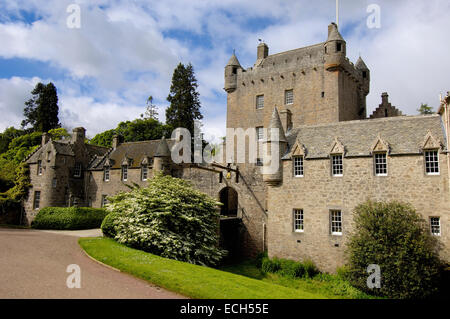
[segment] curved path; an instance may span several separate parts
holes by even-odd
[[[184,297],[152,285],[142,280],[106,267],[90,259],[82,250],[78,243],[78,236],[95,236],[99,234],[97,230],[75,232],[77,231],[44,231],[25,229],[0,228],[0,299],[17,298],[184,298]],[[81,272],[81,288],[68,288],[66,282],[70,273],[66,272],[67,266],[73,264],[79,265]]]

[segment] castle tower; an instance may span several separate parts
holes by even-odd
[[[157,173],[162,171],[165,175],[166,174],[170,172],[170,163],[171,153],[165,137],[163,137],[160,142],[158,146],[154,155],[154,172]]]
[[[328,38],[324,45],[325,49],[325,66],[326,70],[333,70],[337,68],[340,68],[345,61],[346,53],[346,43],[345,41],[339,32],[336,23],[331,23],[328,27]]]
[[[267,137],[263,144],[265,147],[265,154],[263,172],[263,180],[267,185],[276,186],[282,182],[282,173],[283,175],[281,159],[287,150],[287,141],[280,118],[278,111],[275,106],[272,115],[270,124],[267,130]]]
[[[225,68],[225,86],[224,88],[227,93],[230,93],[236,90],[237,86],[237,74],[238,70],[242,70],[242,68],[236,56],[233,51],[233,54],[229,60]]]

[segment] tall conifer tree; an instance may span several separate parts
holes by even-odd
[[[181,63],[175,68],[172,78],[172,82],[169,95],[166,100],[170,102],[170,106],[166,110],[166,124],[170,125],[173,129],[180,127],[186,128],[191,132],[191,136],[194,137],[194,120],[201,120],[203,116],[200,111],[201,104],[200,106],[199,94],[196,90],[198,86],[194,73],[193,67],[190,63],[186,66]]]
[[[33,96],[26,102],[24,112],[25,120],[22,121],[22,127],[29,125],[32,127],[32,131],[39,132],[47,132],[52,129],[61,127],[60,126],[58,115],[59,111],[57,91],[55,86],[51,82],[46,85],[39,82],[31,92]]]

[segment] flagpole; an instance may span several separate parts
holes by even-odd
[[[339,0],[336,0],[336,25],[339,26]]]

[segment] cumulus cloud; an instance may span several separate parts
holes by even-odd
[[[148,1],[115,0],[79,0],[82,15],[80,29],[68,29],[66,25],[66,8],[73,0],[4,0],[0,5],[0,59],[15,58],[42,61],[62,71],[64,76],[52,79],[60,95],[61,120],[68,126],[86,126],[92,135],[102,130],[115,127],[119,121],[135,118],[144,111],[146,98],[151,94],[160,108],[160,119],[163,121],[172,72],[178,62],[193,63],[199,85],[204,116],[204,128],[210,135],[223,136],[225,132],[226,106],[226,95],[223,89],[223,68],[234,48],[243,67],[252,66],[255,61],[258,38],[263,38],[270,48],[270,54],[326,41],[328,23],[335,18],[335,0],[313,2],[293,0],[261,1],[221,0],[198,1],[184,0]],[[450,8],[448,1],[438,0],[422,1],[350,0],[341,2],[340,29],[346,39],[348,55],[353,62],[361,55],[371,70],[371,93],[368,98],[368,112],[372,111],[380,102],[380,94],[385,91],[390,93],[392,103],[408,114],[413,114],[422,101],[436,107],[438,93],[449,90],[446,78],[449,72],[447,32],[450,28],[450,21],[446,15]],[[24,99],[33,87],[32,79],[9,76],[0,80],[0,105],[7,113],[0,122],[0,129],[20,122]],[[367,5],[377,3],[381,9],[381,29],[367,29]]]
[[[13,77],[9,79],[0,79],[0,112],[2,116],[0,118],[0,128],[4,129],[11,126],[19,126],[23,118],[24,103],[31,97],[31,92],[36,84],[41,80],[37,77],[32,78],[30,79],[17,77]]]

